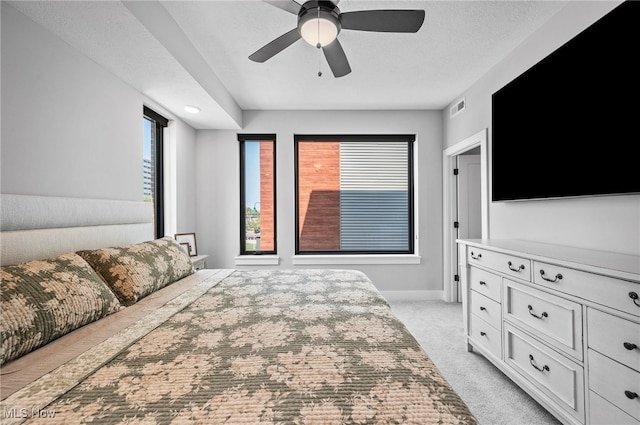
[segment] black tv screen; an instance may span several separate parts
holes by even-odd
[[[640,68],[637,63],[640,58],[640,2],[626,1],[492,95],[492,201],[500,201],[640,193]]]

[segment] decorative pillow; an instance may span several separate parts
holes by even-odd
[[[113,291],[124,305],[129,306],[135,303],[140,299],[169,284],[195,272],[191,259],[174,239],[167,237],[157,240],[131,245],[88,251],[79,251],[78,254],[86,260],[96,271]]]
[[[0,364],[21,356],[43,345],[80,327],[117,311],[122,307],[115,296],[85,260],[72,252],[55,257],[0,268],[0,335],[2,343],[0,354]]]

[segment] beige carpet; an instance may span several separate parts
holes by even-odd
[[[481,425],[526,425],[561,424],[556,419],[481,355],[467,352],[463,338],[462,309],[461,304],[453,304],[440,301],[394,301],[390,303],[394,312],[405,324],[432,359],[442,374],[466,403]]]

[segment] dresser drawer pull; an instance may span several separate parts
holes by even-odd
[[[558,281],[563,279],[563,277],[561,273],[556,274],[555,278],[551,279],[546,277],[545,274],[545,272],[542,268],[540,271],[540,274],[543,280],[554,283]]]
[[[486,308],[482,306],[480,306],[480,311],[486,311]]]
[[[537,366],[534,362],[534,358],[533,355],[530,354],[529,356],[530,362],[531,365],[537,370],[541,372],[545,372],[545,371],[549,372],[550,370],[549,366],[547,365],[545,365],[541,368]]]
[[[508,263],[509,270],[516,272],[520,272],[525,269],[525,267],[522,263],[518,268],[514,268],[513,265],[513,264],[510,260]]]
[[[476,255],[475,255],[473,251],[472,250],[470,254],[472,259],[476,260],[480,260],[482,258],[482,254],[481,253]]]
[[[639,397],[640,396],[636,393],[631,391],[626,390],[625,393],[625,395],[627,398],[632,400]]]
[[[482,331],[480,333],[481,336],[486,336],[486,333]]]
[[[623,344],[625,349],[632,351],[633,350],[639,347],[636,344],[627,342],[624,342]]]
[[[638,301],[639,296],[638,295],[636,292],[629,292],[629,296],[633,301],[636,306],[640,307],[640,303]]]
[[[548,318],[548,314],[547,312],[543,312],[540,316],[536,315],[532,310],[533,310],[533,307],[530,305],[528,305],[529,314],[534,317],[538,319]]]
[[[486,282],[484,281],[479,281],[479,284],[483,286],[487,285],[486,284]]]

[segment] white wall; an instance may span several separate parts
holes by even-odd
[[[141,115],[142,96],[126,84],[14,9],[2,2],[2,130],[1,189],[3,193],[12,193],[114,199],[139,200],[142,192],[142,126]]]
[[[176,193],[177,233],[188,233],[196,231],[196,203],[197,201],[195,164],[196,132],[192,127],[179,120],[172,121],[176,127],[176,133],[174,142],[176,146],[176,164],[177,170]]]
[[[490,238],[513,238],[568,245],[591,249],[599,249],[640,255],[640,196],[614,196],[606,197],[494,203],[490,204]],[[546,24],[470,88],[455,99],[466,96],[467,109],[450,120],[447,113],[443,115],[444,149],[451,146],[484,128],[489,128],[489,146],[491,146],[491,94],[533,65],[614,8],[619,2],[571,2]],[[600,148],[615,149],[615,142],[606,140]],[[621,151],[621,165],[625,154]],[[553,109],[559,105],[548,105]]]
[[[174,154],[173,178],[176,189],[175,220],[177,231],[195,232],[195,130],[167,112],[127,84],[7,4],[2,2],[1,48],[2,104],[1,143],[0,147],[1,193],[130,200],[142,200],[142,110],[145,103],[170,119],[167,141]]]
[[[358,269],[366,272],[381,291],[408,290],[442,291],[442,262],[441,139],[441,113],[437,111],[246,111],[244,117],[245,126],[241,133],[276,133],[277,197],[277,234],[278,253],[281,259],[280,267],[291,267],[294,253],[294,134],[416,134],[416,198],[419,210],[417,231],[422,262],[418,265],[356,265],[338,266]],[[234,259],[239,253],[239,148],[236,131],[198,131],[196,145],[197,220],[199,252],[211,255],[208,264],[213,267],[234,268]]]

